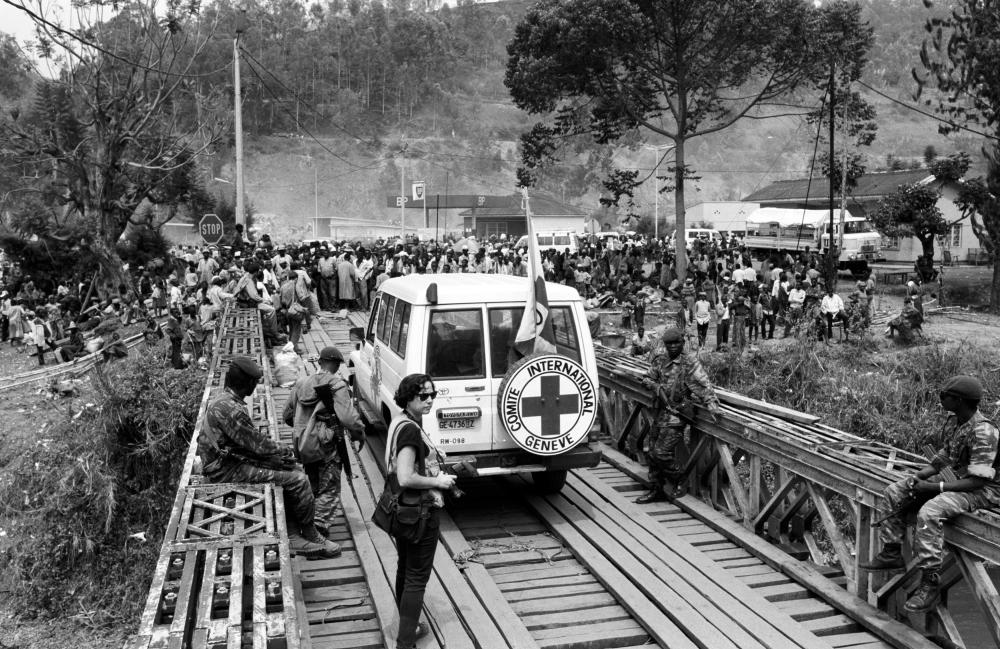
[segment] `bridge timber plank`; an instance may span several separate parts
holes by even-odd
[[[645,554],[644,564],[676,575],[677,581],[685,584],[684,594],[688,602],[702,602],[700,611],[713,610],[715,617],[727,620],[731,619],[753,637],[753,641],[768,647],[829,647],[803,628],[750,588],[709,559],[700,550],[666,527],[652,520],[636,505],[627,501],[585,471],[573,471],[567,482],[567,488],[571,490],[569,496],[579,507],[590,506],[601,511],[598,515],[606,530],[624,542],[624,546],[637,558]]]
[[[519,619],[497,583],[491,579],[485,566],[473,562],[467,564],[459,578],[467,580],[471,588],[492,619],[507,645],[513,648],[525,647],[527,649],[538,646],[523,620]],[[452,557],[467,551],[471,548],[450,515],[443,514],[441,520],[441,541]]]
[[[613,647],[623,642],[642,642],[649,637],[647,631],[638,623],[631,619],[588,625],[584,628],[579,627],[569,630],[565,628],[545,629],[536,632],[541,647],[548,649],[562,649],[566,647],[572,647],[576,649],[601,649]]]
[[[579,626],[580,616],[576,611],[564,612],[531,615],[526,618],[526,625],[529,629],[571,627]],[[600,622],[624,619],[631,619],[631,615],[620,605],[615,604],[607,606],[587,609],[587,620]]]
[[[610,547],[617,543],[608,535],[600,535],[600,539],[595,541],[578,531],[578,527],[546,500],[538,496],[528,497],[529,502],[555,531],[572,546],[578,558],[615,596],[621,604],[641,621],[655,641],[671,649],[683,647],[700,647],[704,649],[721,649],[736,646],[702,618],[692,607],[664,587],[654,587],[654,595],[649,595],[633,583],[626,572],[605,557],[598,547]],[[650,597],[666,603],[676,617],[684,611],[687,624],[683,627],[662,611]],[[638,562],[632,561],[630,567],[640,571]],[[688,637],[690,632],[695,638]]]
[[[855,619],[871,634],[899,649],[939,649],[936,645],[912,628],[893,619],[884,612],[855,597],[829,580],[818,570],[791,557],[764,539],[750,533],[737,522],[691,496],[684,496],[675,501],[677,505],[735,542],[740,544],[758,558],[787,575],[833,607]],[[605,460],[637,479],[642,481],[645,469],[614,449],[602,444]]]

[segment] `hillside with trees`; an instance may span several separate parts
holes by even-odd
[[[517,140],[535,119],[515,107],[503,82],[508,59],[507,46],[532,3],[516,2],[414,5],[405,0],[384,3],[356,0],[309,3],[286,0],[249,4],[244,18],[231,2],[224,0],[202,5],[199,11],[161,22],[160,31],[175,29],[188,77],[169,108],[173,137],[195,155],[193,174],[177,181],[183,201],[167,202],[181,218],[233,199],[232,100],[232,35],[241,23],[244,123],[247,140],[246,190],[249,204],[279,236],[307,235],[305,219],[314,214],[386,220],[399,217],[385,206],[385,195],[398,192],[401,165],[409,179],[426,179],[430,193],[508,193],[514,190],[520,157]],[[684,201],[689,205],[702,200],[734,200],[773,180],[808,175],[816,130],[796,108],[777,118],[744,120],[725,130],[690,140],[684,153],[693,178]],[[538,173],[537,189],[579,206],[607,222],[618,222],[626,208],[602,208],[603,182],[612,168],[634,169],[642,179],[651,176],[656,155],[635,138],[607,144],[568,139],[561,161]],[[861,81],[888,95],[911,103],[915,87],[910,70],[918,65],[924,20],[930,15],[922,0],[862,0],[862,16],[870,21],[875,37]],[[876,108],[878,132],[872,145],[860,151],[868,169],[919,164],[928,145],[942,155],[961,149],[973,155],[973,170],[979,169],[981,138],[961,134],[947,138],[938,134],[936,121],[858,86],[854,88]],[[12,92],[3,84],[5,127],[13,124],[10,107],[36,105],[47,83],[35,73]],[[90,26],[87,35],[127,54],[124,15],[142,5],[129,2],[116,20]],[[81,65],[52,38],[40,41],[38,50],[66,68]],[[653,183],[650,179],[636,190],[634,212],[652,214]],[[792,104],[813,109],[820,105],[820,90],[799,90]],[[69,113],[83,122],[85,97],[77,96]],[[660,201],[661,216],[671,212],[672,194],[664,192]],[[21,204],[5,202],[5,220]],[[125,63],[104,58],[103,64],[117,68]],[[5,58],[24,62],[15,48]],[[665,176],[669,158],[661,164],[659,176]]]

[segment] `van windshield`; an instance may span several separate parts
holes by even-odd
[[[845,234],[856,234],[873,232],[873,229],[871,225],[868,221],[849,221],[844,223],[844,230]]]
[[[491,354],[490,364],[492,376],[496,378],[504,376],[511,365],[522,357],[514,347],[514,343],[524,310],[523,307],[489,308],[489,330]],[[572,310],[566,306],[558,306],[550,308],[557,352],[580,362],[580,346]]]

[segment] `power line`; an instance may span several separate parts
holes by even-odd
[[[297,128],[303,132],[308,136],[317,144],[331,155],[359,171],[372,169],[378,166],[379,162],[376,160],[372,165],[359,165],[338,154],[324,144],[310,131],[299,123],[295,116],[284,104],[284,100],[281,98],[271,89],[260,75],[253,64],[248,61],[248,67],[253,74],[260,82],[262,86],[274,99],[282,110],[296,121]]]
[[[274,185],[255,183],[251,183],[256,189],[266,189],[270,190],[277,189],[289,189],[306,186],[313,186],[318,182],[326,182],[357,173],[375,167],[364,167],[325,177],[319,178],[314,181],[282,185]]]
[[[506,188],[488,181],[484,181],[481,177],[474,176],[459,170],[450,168],[432,161],[424,159],[424,162],[460,176],[463,176],[469,179],[485,185],[492,189],[503,192],[510,193],[514,193],[513,188]]]
[[[316,109],[310,104],[302,99],[299,94],[290,88],[276,75],[260,62],[247,50],[241,46],[240,51],[248,57],[254,64],[265,72],[272,78],[286,91],[292,95],[297,102],[301,103],[311,112],[316,115],[325,119],[332,126],[353,138],[371,147],[377,147],[379,144],[372,140],[361,137],[353,133],[344,127],[330,120]]]
[[[857,82],[864,87],[882,97],[913,111],[942,123],[946,124],[951,127],[966,131],[993,140],[1000,140],[1000,137],[982,132],[943,118],[933,113],[924,110],[918,107],[893,97],[883,92],[878,90],[859,79]]]
[[[229,68],[231,62],[211,72],[205,73],[177,72],[151,67],[121,56],[96,43],[89,41],[70,31],[63,28],[31,10],[23,5],[12,0],[1,0],[6,4],[27,14],[32,20],[76,41],[87,47],[92,48],[114,59],[134,67],[148,71],[169,76],[186,77],[206,77],[213,76]]]

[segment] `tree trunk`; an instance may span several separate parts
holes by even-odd
[[[675,140],[675,168],[674,172],[675,194],[675,250],[676,276],[682,285],[686,277],[687,262],[686,253],[686,219],[684,197],[685,156],[683,132],[678,128],[679,135]]]
[[[922,248],[922,253],[929,267],[933,259],[934,251],[934,235],[930,235],[929,237],[919,237]]]
[[[1000,313],[1000,264],[995,257],[993,260],[993,271],[990,292],[990,301],[988,310],[993,313]]]

